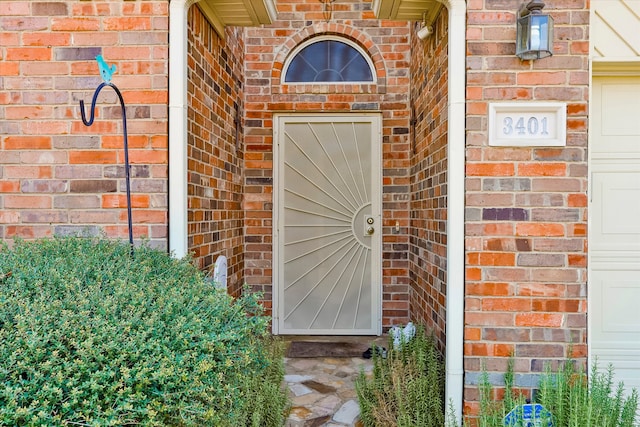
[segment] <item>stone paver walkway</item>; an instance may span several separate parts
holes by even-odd
[[[331,427],[360,426],[359,419],[360,412],[355,387],[355,381],[361,370],[370,375],[374,366],[370,359],[358,358],[326,358],[285,358],[285,382],[289,392],[291,404],[291,411],[285,427]]]

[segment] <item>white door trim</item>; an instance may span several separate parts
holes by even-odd
[[[283,281],[282,272],[279,266],[281,254],[280,245],[282,222],[282,203],[280,194],[284,179],[284,171],[280,164],[283,160],[280,145],[281,134],[283,126],[286,122],[304,122],[309,120],[330,122],[341,121],[347,122],[358,121],[366,121],[372,124],[372,143],[376,144],[371,153],[372,169],[377,175],[373,180],[379,182],[379,186],[372,188],[371,203],[380,207],[380,211],[377,215],[376,222],[381,228],[382,222],[382,121],[381,113],[343,113],[339,114],[325,113],[276,113],[273,118],[273,199],[272,222],[273,226],[272,293],[272,311],[273,315],[272,332],[277,335],[283,333],[279,316],[282,309],[280,298],[282,291],[281,285]],[[375,233],[375,238],[371,243],[377,247],[380,256],[372,256],[372,268],[377,274],[377,286],[373,286],[374,315],[375,325],[371,333],[377,335],[382,334],[382,232]],[[285,333],[296,333],[290,330]]]
[[[593,182],[593,174],[598,169],[594,159],[594,138],[595,138],[593,121],[596,113],[594,91],[594,81],[599,78],[614,77],[636,77],[640,79],[640,61],[634,58],[626,60],[618,59],[614,61],[601,60],[597,58],[592,58],[590,66],[589,104],[588,163],[588,206],[587,229],[588,241],[587,245],[589,249],[587,253],[587,336],[593,338],[596,305],[594,292],[592,292],[594,276],[593,269],[595,265],[602,265],[603,258],[597,259],[592,248],[592,236],[596,233],[593,229],[594,222],[593,217],[595,209],[592,199],[594,193]],[[590,366],[597,362],[594,347],[594,339],[587,339],[587,359]],[[616,263],[616,267],[622,270],[629,269],[632,265],[625,265],[617,256],[610,258],[609,262]],[[622,349],[618,352],[621,356],[626,350]],[[600,368],[607,368],[600,363]]]
[[[464,319],[465,305],[465,184],[466,176],[465,169],[466,129],[459,124],[466,121],[466,0],[437,0],[446,6],[449,12],[448,33],[449,54],[448,59],[448,139],[447,143],[448,163],[447,250],[447,284],[446,309],[445,400],[450,403],[452,411],[447,411],[446,418],[450,423],[452,415],[458,423],[462,417],[464,381]]]

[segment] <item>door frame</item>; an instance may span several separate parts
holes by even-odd
[[[588,182],[587,215],[587,247],[591,248],[592,231],[593,221],[593,214],[595,207],[592,199],[593,195],[593,152],[592,148],[594,143],[593,138],[595,137],[591,131],[595,109],[593,89],[595,80],[600,78],[615,77],[636,77],[640,79],[640,61],[612,61],[604,59],[591,58],[589,88],[589,100],[588,149]],[[587,250],[587,337],[592,336],[594,318],[593,314],[596,309],[596,305],[590,282],[593,277],[592,270],[594,262],[592,250]],[[596,362],[593,350],[593,339],[587,339],[587,355],[588,365],[591,366]]]
[[[303,122],[311,120],[328,122],[337,121],[347,122],[362,121],[370,122],[372,126],[372,133],[371,168],[374,175],[373,180],[378,182],[378,186],[372,185],[371,206],[379,206],[379,210],[375,215],[380,232],[374,234],[372,241],[372,270],[375,274],[377,285],[372,287],[373,307],[372,316],[375,321],[373,335],[382,335],[382,243],[383,237],[382,210],[382,113],[309,113],[273,113],[273,172],[272,247],[273,251],[272,268],[272,334],[277,335],[295,332],[283,332],[280,323],[281,300],[283,273],[280,266],[281,249],[280,251],[282,220],[282,194],[284,178],[283,157],[280,146],[284,124],[288,122]],[[333,335],[341,335],[334,331]]]

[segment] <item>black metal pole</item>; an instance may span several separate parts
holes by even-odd
[[[112,87],[119,99],[121,106],[121,113],[123,122],[124,142],[125,168],[126,194],[128,221],[128,234],[130,246],[131,256],[133,256],[133,251],[134,245],[133,241],[132,220],[131,195],[130,182],[130,169],[128,153],[128,138],[125,103],[122,96],[117,86],[110,82],[102,82],[96,89],[93,96],[91,106],[91,112],[89,120],[86,120],[84,101],[80,100],[81,117],[85,126],[92,126],[95,116],[95,105],[100,91],[106,86]]]

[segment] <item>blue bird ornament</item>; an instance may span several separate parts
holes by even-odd
[[[108,65],[101,55],[96,55],[96,59],[98,63],[100,73],[104,82],[106,83],[110,83],[113,74],[116,70],[115,64],[111,66]]]

